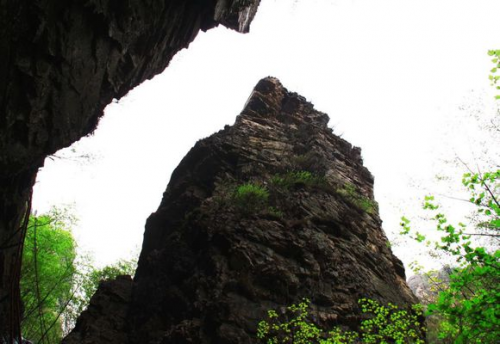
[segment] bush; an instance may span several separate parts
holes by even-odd
[[[269,197],[269,193],[266,188],[256,184],[252,183],[247,183],[237,187],[234,193],[233,198],[236,206],[242,211],[246,213],[252,213],[260,211],[267,207]]]
[[[435,241],[427,240],[426,236],[416,231],[411,230],[410,221],[403,216],[401,224],[402,228],[401,234],[409,235],[418,242],[426,242],[426,246],[434,245],[433,253],[442,254],[456,260],[456,267],[450,276],[449,282],[428,305],[427,315],[433,316],[436,321],[434,332],[439,343],[495,343],[500,336],[500,251],[498,247],[498,240],[500,224],[500,170],[491,172],[479,173],[466,173],[463,177],[462,183],[470,193],[469,202],[474,208],[476,222],[472,222],[468,227],[465,223],[452,224],[444,213],[440,212],[440,207],[432,196],[425,196],[424,209],[433,212],[432,219],[435,223],[435,230],[441,237]],[[484,247],[477,238],[491,238],[492,247]]]
[[[418,318],[422,316],[422,311],[419,305],[414,306],[412,314],[390,303],[386,306],[381,305],[376,301],[362,298],[359,302],[362,312],[370,317],[361,322],[360,332],[346,331],[338,327],[328,332],[324,331],[308,319],[309,315],[308,311],[309,303],[307,299],[297,305],[289,306],[283,314],[279,314],[274,310],[268,311],[268,319],[261,321],[258,325],[257,337],[261,343],[272,344],[286,343],[295,344],[337,344],[372,343],[423,344],[425,333]]]

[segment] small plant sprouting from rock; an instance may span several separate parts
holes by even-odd
[[[383,343],[394,343],[401,344],[405,343],[424,344],[425,330],[421,325],[419,319],[422,315],[421,305],[415,305],[411,313],[392,304],[384,306],[371,299],[359,299],[359,305],[362,311],[368,318],[362,321],[359,332],[351,331],[336,327],[330,331],[326,332],[309,319],[309,300],[305,299],[301,303],[287,307],[285,312],[281,314],[274,310],[269,310],[267,319],[258,323],[257,337],[261,343],[320,344],[345,344],[364,343],[368,344]]]
[[[241,210],[246,213],[253,213],[264,209],[267,207],[269,196],[268,190],[264,187],[254,183],[246,183],[237,187],[233,195],[233,200],[236,206]]]
[[[267,188],[256,183],[249,182],[236,187],[232,195],[231,200],[238,209],[247,214],[258,212],[266,209],[269,214],[278,218],[282,218],[285,214],[276,207],[269,205],[270,192]],[[325,184],[324,178],[307,171],[292,171],[285,174],[280,174],[276,175],[269,180],[271,191],[279,189],[287,190],[296,185],[302,185],[308,187],[319,186]]]
[[[364,211],[370,214],[377,210],[378,206],[376,202],[360,194],[355,185],[349,183],[345,183],[342,187],[337,189],[337,193],[343,197],[355,206]]]

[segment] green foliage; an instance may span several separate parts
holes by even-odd
[[[462,184],[470,193],[469,202],[476,208],[476,214],[481,220],[478,224],[476,230],[467,228],[462,222],[457,225],[450,224],[446,215],[441,212],[432,195],[425,198],[424,209],[435,212],[433,219],[436,224],[436,231],[442,234],[440,240],[434,243],[435,250],[445,253],[455,258],[457,266],[450,278],[449,286],[440,292],[436,299],[428,305],[427,314],[435,316],[441,319],[437,336],[441,342],[446,341],[456,343],[493,343],[500,335],[500,250],[496,249],[489,250],[484,247],[475,245],[473,238],[477,236],[489,236],[494,240],[498,240],[500,209],[498,199],[500,188],[500,170],[483,174],[475,173],[467,173],[463,175]],[[420,233],[412,234],[410,226],[410,221],[404,217],[401,224],[403,228],[402,233],[411,235],[414,239],[420,242],[426,239]]]
[[[451,339],[455,343],[494,343],[500,336],[499,306],[500,302],[499,273],[498,255],[494,258],[487,255],[486,260],[480,264],[468,264],[465,268],[457,270],[450,278],[449,288],[440,293],[436,301],[428,305],[428,315],[438,315],[442,318],[438,338],[443,339]]]
[[[356,186],[350,183],[345,183],[344,185],[336,190],[337,194],[341,195],[343,197],[349,202],[358,208],[370,214],[377,210],[378,206],[376,202],[362,195],[361,194],[356,187]]]
[[[268,203],[269,196],[269,192],[266,188],[256,184],[252,183],[247,183],[237,187],[233,195],[233,200],[235,204],[242,212],[247,213],[254,213],[262,210],[266,208]]]
[[[307,299],[297,305],[288,306],[284,314],[279,314],[274,310],[269,310],[267,319],[260,322],[258,326],[257,338],[263,343],[270,344],[279,344],[283,343],[296,344],[340,344],[363,343],[396,343],[400,344],[407,343],[423,343],[424,330],[420,325],[418,318],[422,313],[421,308],[416,305],[412,314],[393,305],[383,306],[373,300],[367,299],[358,300],[362,312],[369,317],[361,322],[360,332],[347,331],[337,327],[328,332],[321,329],[309,319],[309,303]]]
[[[421,325],[418,317],[422,315],[422,307],[419,305],[413,305],[413,313],[400,309],[396,306],[390,303],[386,306],[379,305],[376,301],[368,299],[360,299],[360,305],[363,313],[373,315],[370,319],[364,320],[361,325],[361,335],[363,343],[386,343],[390,342],[399,343],[425,343],[422,339],[426,330]]]
[[[488,50],[488,55],[492,57],[492,61],[494,65],[490,72],[489,78],[491,82],[492,86],[495,86],[497,90],[500,90],[500,86],[497,85],[500,78],[498,74],[498,70],[500,69],[500,50],[490,50],[489,52]],[[500,95],[495,95],[496,99],[500,99]]]
[[[309,300],[304,300],[304,302],[287,307],[287,314],[283,317],[279,316],[275,310],[268,310],[268,320],[259,322],[257,336],[263,343],[271,344],[284,343],[290,343],[303,344],[317,342],[321,338],[322,332],[315,324],[307,320],[308,314],[307,308],[309,304]],[[289,316],[292,317],[288,320],[287,320]]]
[[[38,343],[55,343],[60,341],[63,335],[62,324],[62,319],[69,302],[73,299],[74,293],[73,282],[77,274],[77,269],[75,264],[76,254],[76,244],[69,230],[68,217],[55,210],[46,215],[36,216],[30,216],[24,247],[21,286],[21,294],[24,307],[24,313],[22,321],[22,329],[24,337],[29,338]]]
[[[312,187],[320,185],[324,183],[324,178],[319,177],[308,171],[295,171],[282,174],[278,174],[272,177],[269,181],[269,190],[265,187],[255,183],[247,183],[237,186],[232,195],[231,200],[234,205],[244,214],[250,214],[262,211],[266,211],[270,215],[281,219],[284,215],[283,212],[276,207],[276,204],[270,207],[269,203],[273,204],[270,200],[270,194],[276,195],[283,191],[288,192],[292,187],[299,186]],[[276,199],[272,196],[271,200]]]
[[[247,215],[262,212],[266,213],[277,218],[282,218],[285,214],[280,210],[276,200],[280,198],[276,195],[282,195],[289,192],[292,188],[297,186],[304,187],[320,187],[325,185],[325,179],[307,171],[293,171],[282,174],[278,174],[274,176],[266,183],[267,187],[254,182],[249,182],[235,187],[234,184],[224,186],[224,184],[218,188],[219,193],[214,197],[214,201],[218,208],[223,208],[229,206],[234,206],[242,213]]]
[[[471,194],[469,201],[473,204],[477,206],[477,213],[485,216],[486,221],[482,222],[480,226],[489,230],[498,232],[500,229],[500,207],[498,199],[500,188],[500,170],[493,172],[487,172],[481,175],[477,173],[473,174],[469,173],[464,174],[462,182],[464,186],[470,190]]]
[[[90,262],[89,258],[79,257],[76,252],[76,244],[70,229],[75,220],[66,212],[54,209],[47,214],[30,217],[24,245],[21,283],[21,296],[24,307],[22,326],[23,336],[37,343],[59,343],[62,339],[74,325],[79,314],[86,308],[100,281],[104,279],[112,278],[122,274],[133,274],[136,266],[136,260],[122,260],[112,265],[99,269],[95,269]]]

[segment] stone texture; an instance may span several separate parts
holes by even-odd
[[[63,340],[63,344],[83,343],[88,344],[96,343],[121,344],[125,344],[127,339],[126,332],[126,318],[130,301],[132,286],[132,278],[129,276],[119,276],[113,280],[101,282],[96,293],[91,299],[89,306],[80,316],[73,332]]]
[[[20,249],[24,231],[19,229],[21,220],[28,207],[32,187],[38,170],[47,155],[69,145],[95,129],[106,105],[114,99],[123,97],[129,90],[164,70],[175,53],[188,46],[200,30],[207,30],[220,24],[246,33],[261,0],[64,0],[1,0],[0,11],[0,278],[0,335],[18,331],[18,280]]]
[[[373,198],[373,177],[363,165],[359,149],[333,134],[327,126],[329,116],[316,110],[302,97],[285,89],[276,78],[265,78],[258,83],[234,125],[196,143],[174,172],[158,210],[148,219],[128,317],[129,343],[255,343],[256,326],[270,308],[281,308],[306,298],[311,299],[314,318],[325,327],[340,325],[356,330],[361,316],[357,302],[362,296],[407,307],[417,300],[406,285],[403,264],[390,251]],[[251,203],[239,204],[233,193],[238,185],[253,183],[269,190],[269,200],[251,207]],[[284,186],[276,177],[285,177],[293,172],[309,171],[316,178],[313,183],[295,181]]]
[[[427,304],[436,298],[439,293],[439,289],[446,289],[450,282],[450,276],[454,270],[449,266],[445,266],[440,269],[426,274],[419,274],[411,276],[407,281],[409,287],[419,300],[423,304]]]
[[[359,324],[360,316],[357,299],[366,297],[405,306],[417,301],[406,284],[403,264],[390,251],[373,198],[373,177],[362,164],[360,150],[334,134],[327,126],[329,116],[316,110],[302,97],[285,89],[276,78],[265,78],[258,83],[235,124],[197,143],[182,161],[174,172],[159,208],[147,221],[143,247],[135,280],[130,317],[132,342],[155,343],[254,343],[256,325],[269,308],[283,307],[307,297],[311,299],[315,315],[324,326],[339,324],[354,328]],[[269,204],[261,209],[248,212],[234,204],[233,193],[237,186],[249,182],[268,188],[270,195]],[[286,176],[289,171],[309,171],[322,181],[314,185],[295,183],[287,188],[277,186],[272,180],[276,175]],[[361,200],[373,205],[372,209],[362,209]]]

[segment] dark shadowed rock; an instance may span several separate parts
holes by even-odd
[[[403,265],[390,251],[373,198],[373,177],[362,164],[360,150],[334,134],[327,126],[329,116],[318,111],[302,97],[285,89],[276,78],[265,78],[258,83],[234,125],[198,142],[175,170],[159,208],[148,220],[134,288],[131,317],[132,341],[148,337],[147,343],[254,343],[257,323],[269,308],[286,306],[307,297],[311,299],[316,318],[325,326],[339,324],[355,328],[361,318],[357,302],[359,298],[366,297],[406,306],[416,300],[406,284]],[[236,187],[245,183],[260,185],[269,191],[269,201],[254,208],[250,202],[240,207],[233,195]],[[316,180],[310,181],[281,182],[278,178],[291,178],[293,173],[308,172]]]
[[[0,335],[18,332],[19,292],[20,245],[24,237],[24,230],[19,229],[23,214],[29,211],[30,194],[38,171],[46,156],[68,146],[94,130],[107,104],[124,96],[131,89],[164,70],[175,53],[188,46],[200,30],[207,30],[221,24],[241,32],[247,32],[261,0],[152,0],[148,1],[130,0],[3,0],[0,7],[0,251]]]
[[[200,30],[207,30],[221,23],[230,28],[243,32],[247,32],[260,0],[154,0],[150,1],[78,0],[57,1],[45,0],[17,0],[3,2],[0,14],[0,77],[0,103],[2,107],[2,120],[0,124],[0,172],[3,177],[16,174],[21,170],[39,165],[47,155],[67,146],[94,130],[105,106],[115,98],[120,98],[137,85],[163,71],[175,53],[188,46]]]
[[[121,344],[126,343],[127,337],[126,317],[130,301],[132,285],[132,278],[129,276],[119,276],[113,280],[101,282],[96,293],[91,299],[89,306],[80,316],[73,332],[63,340],[63,344],[83,343],[87,344],[98,343]]]
[[[327,126],[329,116],[316,110],[302,97],[285,89],[276,78],[265,78],[258,83],[235,124],[197,143],[175,170],[158,210],[148,219],[128,317],[129,343],[255,343],[256,325],[269,308],[281,308],[306,298],[312,299],[313,316],[324,326],[342,325],[355,330],[359,324],[361,312],[357,304],[358,299],[366,297],[407,307],[417,300],[406,285],[403,265],[390,251],[373,198],[373,177],[362,164],[360,150],[334,134]],[[235,190],[247,182],[268,190],[268,199],[242,199],[235,196]]]

